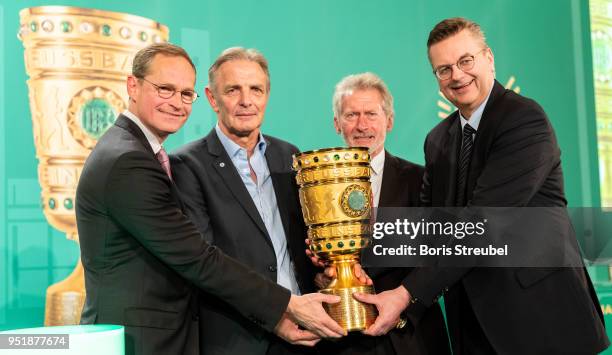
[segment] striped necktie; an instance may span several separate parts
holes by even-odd
[[[458,167],[456,197],[456,206],[464,206],[466,203],[466,185],[469,167],[471,159],[473,144],[473,135],[477,131],[467,123],[463,129],[463,135]]]
[[[163,169],[171,180],[172,180],[172,176],[170,166],[169,158],[166,152],[163,147],[162,147],[156,155],[156,157]]]

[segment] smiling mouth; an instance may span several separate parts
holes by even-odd
[[[472,84],[475,81],[473,80],[470,81],[464,84],[458,85],[452,85],[451,88],[452,90],[456,90],[457,91],[465,88]]]
[[[185,114],[183,113],[173,113],[165,111],[159,110],[157,110],[161,113],[172,116],[177,118],[181,118],[185,116]]]

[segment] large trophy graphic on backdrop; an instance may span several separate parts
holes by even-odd
[[[341,302],[334,304],[325,304],[326,309],[332,318],[348,331],[363,330],[373,323],[377,315],[375,307],[357,301],[352,297],[353,292],[374,293],[374,288],[360,283],[353,273],[353,266],[359,259],[360,251],[370,244],[370,213],[371,209],[370,158],[367,148],[330,148],[301,153],[294,156],[293,167],[297,172],[296,180],[300,187],[299,194],[304,219],[308,227],[308,237],[310,241],[310,249],[319,257],[337,268],[337,278],[321,292],[341,296]]]
[[[66,233],[68,238],[78,242],[75,214],[75,192],[83,164],[97,140],[114,122],[117,115],[125,109],[128,98],[125,87],[126,76],[131,73],[131,65],[134,54],[141,48],[151,43],[168,41],[168,28],[152,20],[127,14],[89,9],[60,6],[42,6],[20,10],[20,28],[18,36],[25,46],[25,64],[28,77],[29,99],[33,125],[34,140],[38,161],[38,176],[42,191],[42,204],[45,217],[52,226]],[[83,267],[79,259],[75,270],[66,279],[48,288],[46,298],[45,325],[78,324],[85,296]]]

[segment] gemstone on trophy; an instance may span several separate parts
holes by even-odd
[[[70,210],[74,207],[73,200],[70,198],[66,198],[64,201],[64,207],[69,210]]]
[[[82,22],[79,26],[80,31],[86,34],[93,32],[94,28],[92,24],[89,22]]]
[[[66,21],[62,21],[60,25],[62,32],[67,33],[71,32],[72,30],[72,25],[70,22]]]
[[[129,27],[124,26],[120,29],[119,33],[122,38],[126,39],[130,38],[131,34],[131,31]]]
[[[112,34],[110,25],[106,24],[104,24],[101,28],[102,35],[107,37],[111,35]]]
[[[366,200],[364,195],[362,191],[358,190],[355,190],[350,193],[348,197],[348,203],[350,208],[354,210],[361,211],[365,208],[366,204]]]
[[[54,25],[52,21],[48,20],[44,20],[41,24],[41,28],[46,32],[49,32],[53,31],[54,27]]]

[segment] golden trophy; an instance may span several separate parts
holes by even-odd
[[[52,226],[66,233],[68,238],[78,242],[77,229],[74,208],[75,192],[83,164],[97,140],[114,122],[118,114],[125,109],[128,98],[125,87],[126,76],[131,73],[132,58],[139,49],[152,43],[168,41],[168,28],[152,20],[127,14],[90,9],[61,6],[43,6],[23,9],[20,13],[20,28],[18,36],[25,46],[24,60],[28,77],[29,99],[33,125],[34,141],[39,162],[38,175],[42,191],[42,206],[45,217]],[[85,297],[83,267],[79,259],[75,270],[66,279],[49,287],[46,296],[45,325],[59,325],[78,324]]]
[[[293,167],[297,172],[296,180],[300,187],[299,196],[304,219],[308,228],[309,247],[311,251],[337,269],[337,277],[324,289],[319,292],[341,296],[341,302],[333,304],[325,304],[326,310],[335,321],[348,331],[363,330],[373,323],[377,315],[375,306],[359,302],[351,296],[355,292],[375,294],[374,288],[363,284],[354,276],[353,267],[359,260],[360,251],[370,244],[370,221],[371,199],[370,172],[370,156],[367,148],[334,148],[315,150],[296,154],[293,158]]]

